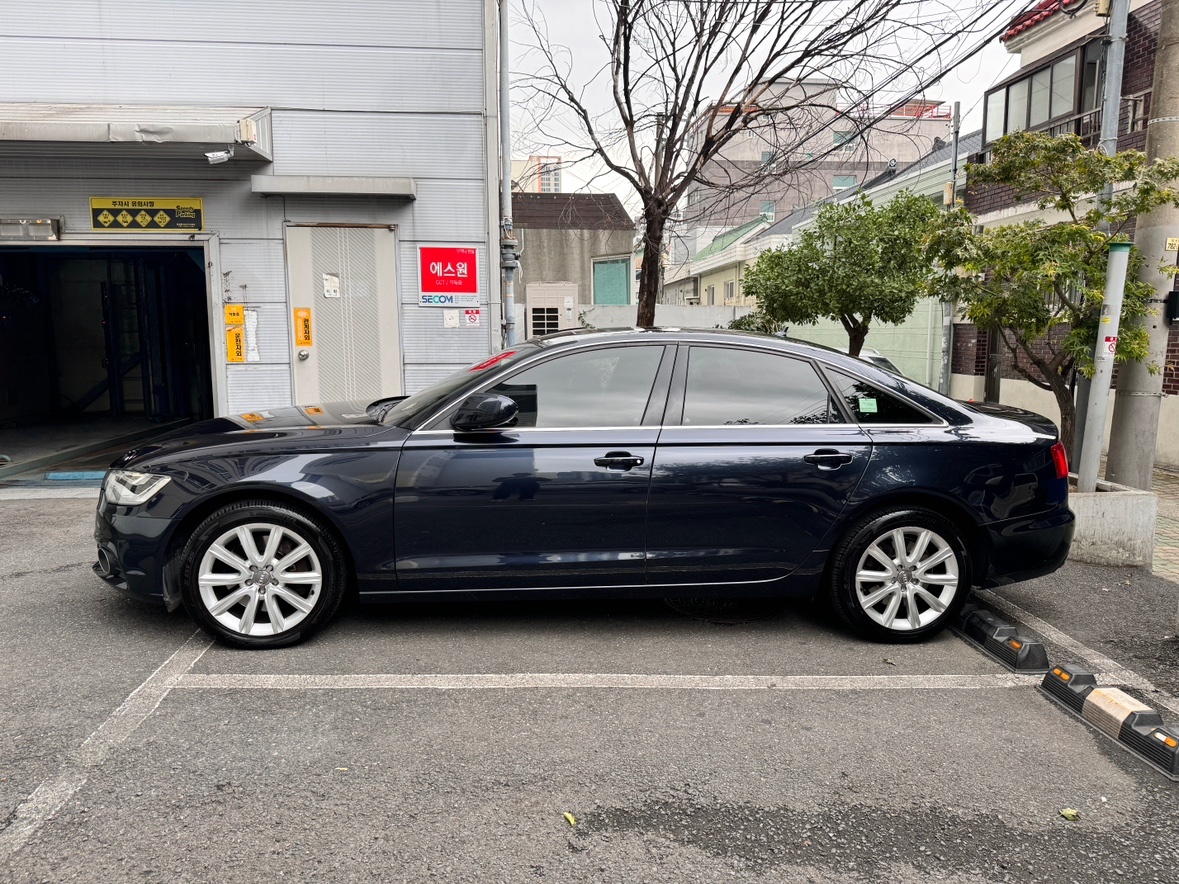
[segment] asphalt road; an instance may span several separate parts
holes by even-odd
[[[0,881],[250,881],[316,877],[330,881],[1174,881],[1179,862],[1179,787],[1048,701],[1027,677],[1014,676],[952,634],[915,648],[869,644],[851,637],[821,609],[794,604],[751,623],[704,623],[654,602],[419,605],[350,610],[316,639],[298,648],[252,654],[209,644],[182,612],[172,615],[121,597],[90,575],[92,500],[0,501],[0,793]],[[1176,585],[1136,571],[1069,565],[1060,573],[985,598],[1046,628],[1056,660],[1104,656],[1133,672],[1137,692],[1176,722],[1179,644],[1175,637]],[[1066,806],[1081,812],[1075,823],[1059,815]]]

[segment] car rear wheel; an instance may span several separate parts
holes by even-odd
[[[340,604],[346,580],[342,552],[330,530],[318,520],[294,507],[262,501],[247,501],[226,506],[210,515],[194,532],[181,555],[181,593],[186,609],[202,628],[228,645],[255,649],[281,647],[301,641],[330,619]]]
[[[931,637],[949,624],[965,602],[972,583],[971,562],[957,527],[937,513],[921,508],[904,508],[875,513],[854,524],[837,545],[832,563],[828,591],[836,611],[858,633],[876,640],[892,642],[915,642]]]

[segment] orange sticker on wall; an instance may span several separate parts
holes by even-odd
[[[228,363],[246,363],[246,352],[245,331],[243,325],[236,325],[226,328],[226,359]]]
[[[294,308],[295,341],[297,347],[313,346],[311,321],[311,308]]]
[[[238,304],[224,304],[225,326],[243,325],[245,321],[245,310],[244,305]]]

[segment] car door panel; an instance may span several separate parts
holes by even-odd
[[[666,586],[724,583],[760,583],[786,578],[821,545],[863,475],[872,452],[869,436],[849,421],[822,376],[806,361],[750,349],[680,346],[672,382],[665,427],[657,448],[648,507],[647,583]]]
[[[865,433],[853,426],[809,427],[666,428],[658,444],[648,507],[647,545],[648,583],[670,585],[773,581],[788,576],[820,545],[863,475],[872,451]],[[835,468],[806,460],[817,452],[835,452],[847,458]]]
[[[663,412],[674,349],[659,345],[591,349],[536,364],[486,388],[520,403],[519,425],[496,432],[458,433],[436,427],[414,433],[404,447],[397,478],[395,536],[399,588],[407,592],[643,586],[645,578],[644,541],[647,496],[659,429],[657,418],[644,427],[644,416]]]
[[[643,581],[643,527],[657,428],[637,428],[629,432],[590,430],[569,433],[530,429],[504,434],[494,443],[468,443],[425,435],[411,437],[403,451],[398,476],[396,511],[399,585],[403,591],[429,591],[641,585]],[[620,451],[641,463],[627,469],[594,463]]]

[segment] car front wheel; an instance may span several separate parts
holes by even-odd
[[[181,554],[181,593],[187,610],[202,628],[227,644],[242,648],[261,649],[290,645],[305,638],[329,620],[340,604],[346,580],[342,552],[330,531],[316,519],[291,506],[262,501],[247,501],[229,505],[213,513],[196,528]]]
[[[857,632],[875,640],[893,642],[916,642],[934,635],[950,623],[965,602],[971,586],[971,562],[956,526],[935,512],[921,508],[887,510],[866,517],[851,527],[835,549],[828,591],[837,613]]]

